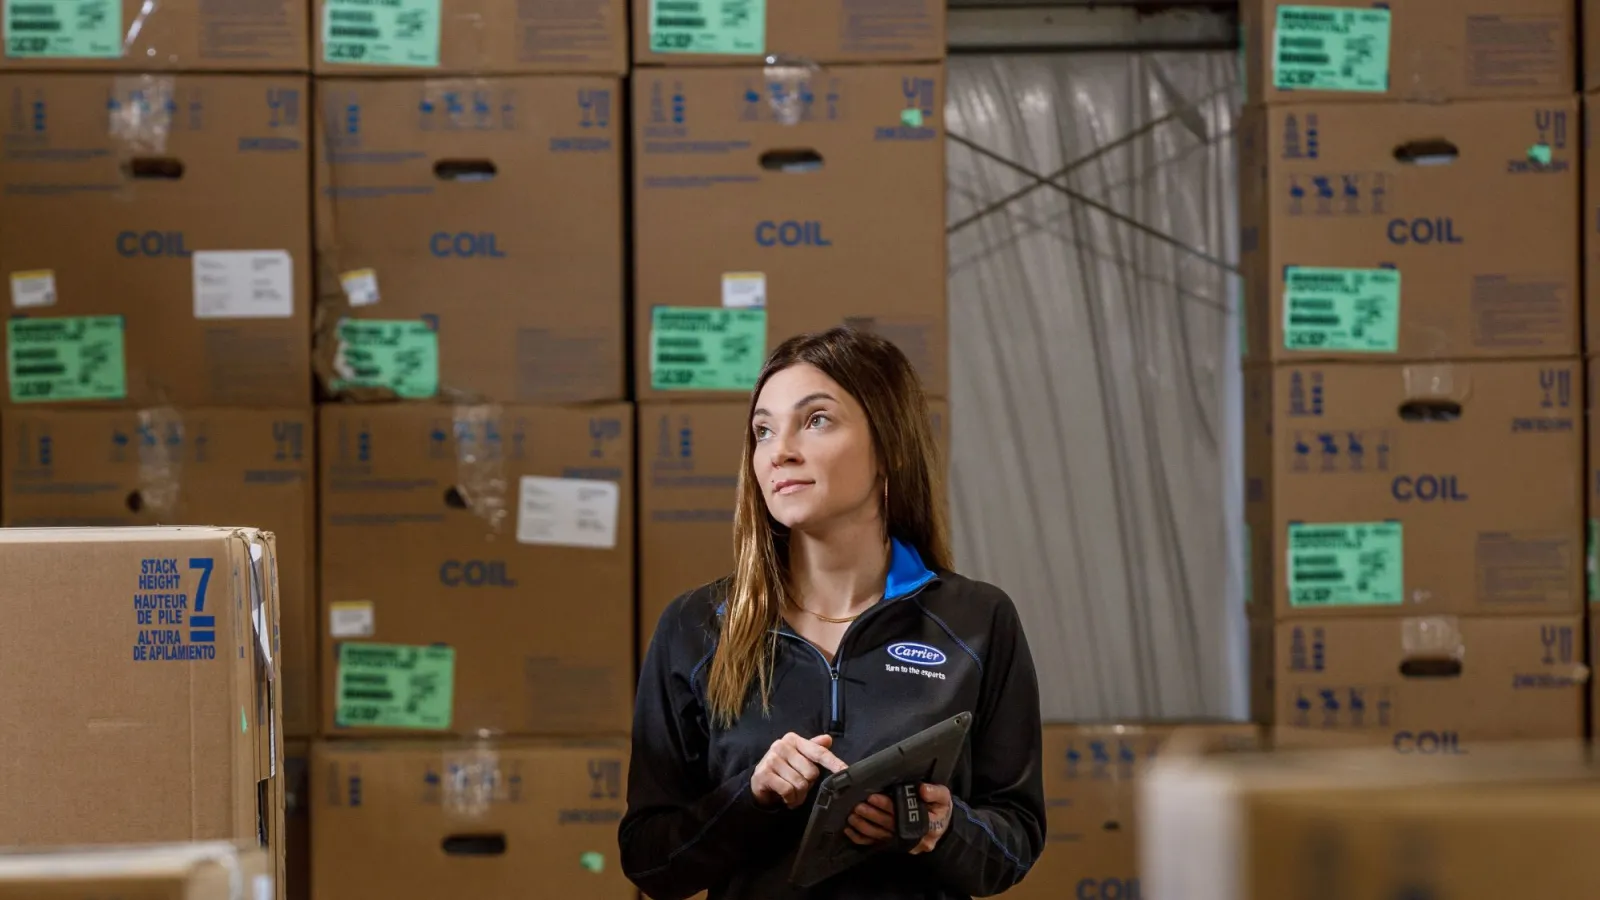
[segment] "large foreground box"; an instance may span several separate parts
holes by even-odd
[[[11,625],[0,630],[0,658],[7,660],[0,701],[13,725],[0,732],[0,845],[46,846],[198,840],[239,840],[263,843],[282,860],[281,732],[274,686],[277,589],[272,535],[244,528],[153,528],[0,529],[0,605],[9,611]]]
[[[1234,758],[1198,758],[1169,753],[1145,779],[1140,798],[1145,896],[1209,900],[1281,900],[1301,897],[1494,899],[1509,896],[1591,897],[1600,891],[1600,865],[1591,849],[1600,831],[1600,775],[1588,762],[1588,748],[1574,741],[1557,744],[1487,747],[1467,756],[1423,758],[1399,756],[1383,749],[1257,754]]]

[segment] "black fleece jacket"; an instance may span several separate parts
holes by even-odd
[[[757,697],[730,730],[711,726],[705,700],[705,674],[718,637],[726,580],[678,597],[665,611],[653,637],[638,686],[626,813],[619,830],[622,865],[627,876],[653,900],[679,900],[709,889],[711,900],[948,900],[998,894],[1020,881],[1042,850],[1046,826],[1041,774],[1041,732],[1037,678],[1014,604],[999,588],[925,567],[914,549],[895,541],[883,600],[850,625],[833,663],[787,627],[781,628],[774,665],[770,715],[763,715]],[[832,733],[834,753],[848,764],[964,710],[975,718],[950,786],[955,803],[949,829],[929,854],[884,853],[807,891],[789,885],[786,878],[810,809],[762,808],[755,803],[750,786],[753,769],[772,743],[791,730],[806,737]]]

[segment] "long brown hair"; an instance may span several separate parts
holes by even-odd
[[[915,370],[900,349],[882,337],[842,326],[821,333],[793,337],[776,348],[767,360],[751,393],[750,417],[763,387],[774,374],[797,364],[810,364],[835,381],[864,408],[877,461],[888,483],[882,514],[889,535],[915,549],[929,568],[949,570],[950,558],[941,463],[925,394]],[[739,476],[733,532],[736,566],[728,586],[719,639],[709,669],[706,694],[713,721],[727,727],[738,719],[753,686],[758,690],[764,714],[769,708],[772,660],[781,610],[791,591],[787,534],[775,528],[753,468],[756,440],[747,416],[744,431],[744,457]]]

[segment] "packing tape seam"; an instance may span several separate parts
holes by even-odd
[[[451,407],[452,432],[444,440],[452,447],[456,460],[456,483],[452,488],[458,493],[466,508],[488,524],[491,535],[501,535],[508,515],[507,502],[508,487],[505,466],[504,418],[500,405],[491,403],[459,403]]]

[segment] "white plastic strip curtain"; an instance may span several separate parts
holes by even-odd
[[[953,513],[957,563],[970,575],[1002,586],[1019,605],[1040,675],[1046,721],[1240,717],[1246,708],[1242,576],[1240,406],[1234,264],[1237,258],[1234,129],[1238,100],[1235,56],[1221,51],[951,58],[948,89]]]

